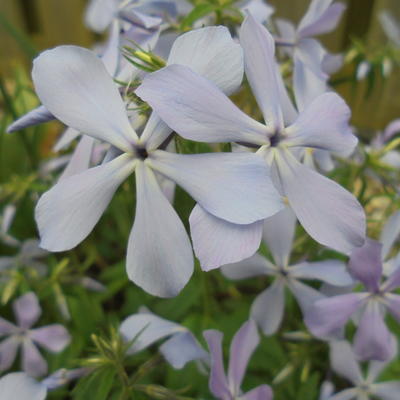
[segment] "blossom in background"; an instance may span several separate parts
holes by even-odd
[[[400,24],[387,10],[383,10],[379,15],[379,19],[383,30],[387,36],[392,42],[395,45],[400,48]]]
[[[116,87],[99,59],[89,50],[72,46],[62,46],[42,53],[34,62],[33,75],[36,90],[44,105],[65,124],[114,146],[118,151],[111,161],[61,180],[39,200],[35,214],[41,238],[41,247],[51,251],[63,251],[75,247],[89,234],[101,216],[120,184],[135,171],[137,192],[135,221],[129,239],[127,255],[127,270],[129,278],[151,294],[163,297],[175,296],[189,280],[193,270],[193,258],[190,241],[182,223],[162,192],[155,176],[159,173],[181,186],[211,214],[233,223],[252,223],[272,215],[282,207],[280,198],[269,177],[269,170],[260,158],[252,154],[219,153],[186,155],[170,153],[157,148],[172,131],[153,113],[139,138],[127,118],[124,105]],[[190,41],[183,37],[175,42],[176,46],[171,52],[169,62],[173,62],[181,55],[183,60],[191,56],[190,65],[210,78],[225,91],[230,92],[240,85],[242,74],[241,65],[242,55],[240,47],[233,42],[227,29],[223,27],[210,27],[189,33]]]
[[[348,126],[350,110],[342,99],[335,93],[325,93],[319,96],[298,115],[288,97],[274,59],[274,40],[267,30],[252,17],[248,16],[241,27],[240,41],[244,50],[245,68],[248,80],[265,119],[265,125],[248,117],[208,80],[183,65],[172,65],[146,76],[142,84],[136,91],[137,95],[150,104],[154,110],[169,126],[186,139],[208,142],[237,142],[260,147],[257,153],[270,166],[274,184],[288,201],[305,230],[318,242],[346,254],[350,253],[352,249],[363,245],[365,238],[365,215],[362,207],[354,196],[335,182],[321,175],[298,162],[292,150],[311,147],[332,152],[351,153],[358,142]],[[239,261],[253,254],[261,241],[262,223],[234,225],[226,223],[211,215],[200,204],[195,207],[190,219],[191,230],[194,248],[203,268],[216,268],[223,264]],[[214,248],[216,239],[222,242],[212,261],[208,256],[210,249]]]
[[[41,381],[41,384],[45,386],[49,391],[55,390],[61,387],[66,385],[72,381],[80,378],[90,373],[90,368],[84,367],[80,368],[72,369],[68,370],[63,368],[56,371]]]
[[[328,336],[345,325],[350,318],[358,311],[360,314],[357,331],[354,340],[354,351],[361,360],[387,360],[390,356],[390,333],[385,324],[384,318],[386,310],[400,323],[400,296],[391,292],[400,287],[400,267],[398,266],[382,284],[381,281],[383,269],[382,262],[382,244],[367,238],[365,245],[361,248],[356,249],[352,252],[349,264],[349,270],[353,277],[361,282],[365,288],[364,292],[359,292],[340,295],[316,301],[312,307],[308,309],[305,321],[311,332],[317,336]]]
[[[391,351],[390,358],[387,362],[371,361],[368,366],[367,374],[363,375],[362,371],[358,363],[355,355],[349,343],[345,341],[335,341],[330,344],[330,357],[332,368],[336,373],[352,383],[354,387],[342,391],[327,398],[326,400],[371,400],[375,399],[384,400],[398,400],[400,391],[400,381],[390,381],[378,383],[376,381],[383,370],[384,370],[397,354],[396,340],[392,335],[390,338]]]
[[[237,399],[244,400],[272,400],[273,396],[271,388],[265,384],[259,386],[246,393],[242,393],[241,386],[249,360],[259,343],[259,337],[255,321],[249,320],[242,325],[233,338],[230,347],[230,356],[228,370],[228,374],[225,373],[222,346],[223,333],[216,330],[208,330],[204,331],[203,335],[208,345],[211,358],[211,366],[209,382],[209,389],[216,398],[220,400],[233,400]]]
[[[47,390],[45,386],[31,377],[26,374],[22,372],[13,372],[15,373],[10,373],[0,378],[0,390],[1,400],[44,400],[47,396]]]
[[[121,323],[120,332],[123,338],[127,341],[132,341],[132,345],[128,351],[128,354],[135,354],[147,348],[157,342],[166,339],[158,349],[171,366],[176,369],[182,369],[189,361],[208,362],[209,355],[202,347],[192,333],[185,327],[176,323],[162,318],[145,309],[128,317]]]
[[[18,349],[21,347],[22,355],[22,368],[28,375],[36,377],[46,374],[47,370],[47,361],[40,355],[37,345],[45,349],[54,353],[61,352],[70,343],[70,336],[65,328],[59,324],[54,324],[38,328],[30,329],[38,320],[42,312],[37,298],[34,293],[29,292],[14,301],[13,306],[14,313],[17,321],[17,326],[0,317],[0,337],[4,337],[0,344],[0,372],[9,369],[15,360]]]
[[[296,218],[291,209],[287,208],[264,221],[264,233],[263,238],[272,255],[273,262],[258,253],[246,260],[233,264],[229,264],[222,267],[222,274],[228,278],[235,280],[261,276],[270,276],[274,277],[272,285],[257,296],[252,305],[250,315],[258,324],[263,332],[268,335],[275,333],[279,328],[284,315],[285,299],[285,288],[292,292],[301,307],[303,314],[316,300],[324,297],[320,292],[312,287],[302,283],[300,279],[317,280],[338,286],[346,286],[352,284],[352,279],[346,270],[345,264],[338,260],[327,260],[312,262],[301,262],[295,265],[289,265],[290,253],[292,248]]]

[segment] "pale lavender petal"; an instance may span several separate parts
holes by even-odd
[[[302,311],[303,315],[305,315],[310,307],[318,300],[323,299],[325,296],[316,289],[310,286],[306,285],[299,281],[295,279],[289,279],[288,286],[291,291],[295,297]]]
[[[290,272],[291,276],[293,277],[305,279],[314,279],[338,286],[347,286],[352,284],[353,280],[347,271],[345,263],[339,260],[322,260],[324,261],[310,262],[304,262],[291,267]]]
[[[2,400],[45,400],[47,393],[46,387],[42,384],[30,377],[26,374],[22,372],[15,372],[3,376],[0,380],[0,391]]]
[[[363,380],[362,373],[359,365],[356,359],[355,355],[351,346],[347,341],[331,341],[330,344],[330,355],[331,365],[335,373],[352,382],[356,386],[360,384]]]
[[[22,244],[21,248],[20,255],[19,255],[23,261],[24,262],[28,262],[33,259],[37,259],[45,257],[48,255],[48,252],[39,247],[40,243],[38,239],[26,239]]]
[[[398,381],[388,381],[383,383],[373,384],[372,387],[372,393],[377,396],[382,400],[398,400],[400,391],[400,382]]]
[[[64,326],[57,324],[51,325],[36,329],[30,331],[30,337],[33,341],[51,352],[56,353],[63,351],[70,342],[71,338],[68,332]]]
[[[47,110],[45,106],[42,105],[30,111],[26,114],[22,116],[8,126],[6,132],[9,133],[23,129],[35,125],[47,122],[55,119],[55,116]]]
[[[95,167],[73,176],[63,179],[41,197],[36,207],[35,216],[41,238],[41,247],[51,251],[65,251],[74,247],[87,237],[100,218],[120,184],[133,172],[136,163],[129,154],[124,154],[104,165]]]
[[[204,210],[201,206],[197,204],[192,211],[189,218],[192,241],[194,250],[197,257],[200,261],[201,268],[205,271],[217,268],[223,265],[241,261],[253,255],[258,249],[261,241],[263,221],[257,221],[250,224],[240,225],[231,223],[216,217]]]
[[[263,231],[263,240],[271,252],[277,265],[282,266],[287,266],[289,261],[290,253],[292,249],[293,242],[296,224],[296,216],[290,207],[286,207],[274,215],[264,220]]]
[[[157,150],[147,159],[148,165],[177,183],[185,189],[200,205],[203,209],[217,217],[233,223],[242,224],[248,224],[272,215],[279,211],[283,206],[281,199],[272,182],[269,175],[269,170],[262,158],[252,153],[208,153],[187,155],[183,154],[175,154]]]
[[[117,2],[113,1],[105,0],[91,0],[86,10],[85,16],[84,20],[87,27],[97,33],[102,33],[107,27],[111,22],[115,15],[117,11]]]
[[[333,394],[335,390],[335,388],[332,382],[326,380],[326,381],[323,382],[320,389],[320,395],[318,400],[329,400],[330,398]]]
[[[360,400],[364,400],[366,399],[358,398],[358,394],[357,389],[353,388],[349,389],[346,389],[328,398],[327,400],[353,400],[351,399]]]
[[[228,378],[229,384],[234,393],[239,393],[241,384],[249,361],[252,355],[259,343],[259,336],[256,324],[253,320],[249,320],[242,325],[233,338],[230,347],[230,357],[228,371]]]
[[[44,385],[48,390],[55,390],[61,387],[66,385],[72,381],[78,379],[87,375],[91,372],[90,368],[86,367],[81,367],[83,368],[78,368],[70,370],[63,368],[57,370],[47,377],[40,382]]]
[[[183,65],[174,64],[146,76],[135,93],[145,101],[149,103],[154,110],[168,126],[187,139],[205,142],[227,142],[234,141],[262,144],[267,143],[266,135],[267,129],[264,125],[252,119],[241,111],[231,100],[210,81]]]
[[[296,29],[294,25],[291,21],[284,19],[280,18],[276,18],[274,21],[276,25],[279,34],[279,38],[283,40],[287,43],[292,43],[294,46],[296,39]]]
[[[0,257],[0,272],[5,270],[17,264],[18,260],[17,262],[16,257]]]
[[[159,147],[168,137],[173,131],[165,122],[161,120],[159,116],[153,111],[150,116],[145,126],[142,134],[140,138],[146,145],[147,152],[153,150]]]
[[[398,266],[392,273],[388,278],[384,284],[382,288],[383,290],[388,292],[397,289],[399,286],[400,288],[400,266]]]
[[[3,213],[0,220],[1,221],[0,228],[0,233],[3,234],[7,234],[14,219],[14,218],[16,211],[16,206],[12,204],[8,204],[3,210]]]
[[[327,53],[327,52],[320,42],[314,39],[308,38],[306,39],[302,39],[298,44],[295,49],[294,56],[294,61],[295,63],[299,61],[304,64],[304,66],[314,74],[316,78],[321,80],[326,83],[328,76],[323,70],[323,62]],[[314,94],[321,94],[327,91],[327,86],[320,88],[323,90],[319,93]],[[301,112],[310,102],[302,105],[299,109]],[[304,87],[307,92],[312,88]],[[311,80],[309,83],[313,83]],[[297,100],[297,94],[296,96],[296,102]],[[307,96],[308,98],[311,96]]]
[[[17,320],[18,326],[24,329],[29,328],[36,323],[40,316],[42,312],[37,296],[33,292],[29,292],[19,298],[13,302],[13,310]]]
[[[234,42],[228,29],[223,26],[212,26],[193,30],[184,34],[177,38],[172,47],[168,58],[167,65],[177,64],[184,65],[191,68],[195,72],[211,81],[221,90],[228,95],[232,93],[238,89],[242,81],[244,68],[243,63],[243,52],[239,44]]]
[[[313,157],[317,164],[319,168],[320,168],[324,171],[328,172],[334,169],[335,165],[330,152],[324,150],[314,149],[313,154],[312,152]]]
[[[326,336],[331,334],[344,326],[349,319],[357,310],[362,304],[366,297],[366,294],[360,293],[351,293],[328,298],[317,300],[314,305],[308,309],[305,318],[305,323],[312,333],[317,336]]]
[[[399,323],[400,323],[400,295],[389,293],[391,294],[386,294],[385,299],[387,300],[385,304],[388,310]]]
[[[6,320],[1,317],[0,318],[0,337],[10,334],[14,331],[18,329],[15,325]]]
[[[335,29],[346,7],[343,3],[337,3],[330,5],[331,0],[314,0],[311,4],[306,14],[301,21],[298,28],[298,33],[300,37],[305,37],[318,35],[328,33]]]
[[[53,148],[53,151],[57,152],[64,149],[72,143],[81,133],[75,129],[68,127],[61,135],[57,141]]]
[[[136,168],[136,190],[137,196],[135,221],[129,238],[126,267],[129,278],[136,284],[151,294],[163,297],[172,297],[177,295],[187,283],[193,272],[193,258],[191,244],[185,229],[177,214],[162,192],[152,170],[141,161]]]
[[[222,344],[223,334],[216,330],[208,330],[203,333],[203,335],[208,345],[210,353],[211,359],[211,368],[209,382],[209,387],[214,396],[218,398],[225,399],[225,398],[230,399],[231,395],[224,369],[223,359]]]
[[[267,385],[261,385],[257,387],[256,387],[240,397],[241,399],[246,400],[272,400],[273,398],[273,393],[271,388]]]
[[[367,379],[371,382],[376,381],[379,376],[384,369],[397,357],[398,353],[398,345],[396,336],[390,334],[390,356],[387,360],[383,361],[379,361],[373,360],[368,363],[368,370]]]
[[[262,112],[266,123],[270,130],[272,132],[283,127],[283,119],[281,107],[277,100],[279,97],[279,90],[276,77],[275,44],[273,38],[266,28],[259,23],[252,15],[248,15],[245,19],[240,29],[240,42],[243,48],[244,52],[245,72],[253,93]]]
[[[395,44],[400,47],[400,28],[398,22],[388,11],[384,10],[379,14],[379,18],[381,25],[382,28],[390,40],[392,40],[394,44]]]
[[[120,64],[120,60],[122,56],[120,49],[120,32],[121,28],[120,24],[118,20],[114,20],[110,26],[108,38],[101,56],[101,60],[102,60],[108,72],[111,76],[116,77]]]
[[[286,161],[279,156],[277,160],[284,190],[297,217],[304,228],[316,241],[346,254],[350,253],[354,247],[362,246],[365,239],[366,223],[364,210],[355,197],[335,182],[300,164],[289,152],[285,153]]]
[[[275,279],[271,286],[256,297],[251,307],[250,315],[257,323],[265,335],[271,335],[277,331],[282,321],[285,304],[285,287],[283,279]]]
[[[188,362],[196,360],[208,360],[208,354],[200,345],[191,332],[183,332],[175,334],[160,346],[160,351],[168,362],[170,364],[176,369],[182,369]]]
[[[77,174],[83,172],[89,168],[94,144],[94,140],[91,136],[83,135],[81,139],[75,149],[69,162],[67,166],[64,170],[59,179],[60,181],[64,179]]]
[[[396,133],[400,133],[400,119],[396,119],[387,125],[387,126],[384,131],[383,136],[384,140],[387,141],[391,139]]]
[[[132,150],[131,143],[137,139],[137,135],[133,130],[127,116],[124,104],[116,86],[101,60],[91,51],[75,46],[60,46],[44,52],[34,60],[32,75],[36,91],[40,99],[47,109],[51,112],[61,121],[67,125],[81,132],[103,141],[110,143],[123,150],[128,152]]]
[[[300,146],[317,148],[341,153],[346,150],[351,153],[357,144],[358,140],[352,133],[349,126],[350,110],[346,103],[336,93],[330,92],[322,94],[313,100],[300,114],[297,120],[292,125],[285,129],[287,137],[284,141],[289,146]]]
[[[361,281],[368,290],[374,292],[378,291],[383,269],[381,258],[382,244],[374,240],[367,238],[363,246],[353,249],[350,257],[349,266],[349,271],[353,276],[355,278]]]
[[[384,226],[380,236],[380,241],[383,245],[382,250],[382,260],[385,260],[389,254],[392,247],[395,242],[400,234],[400,210],[391,215]]]
[[[133,25],[137,25],[148,30],[158,27],[162,23],[162,19],[156,16],[148,15],[135,9],[122,9],[119,14],[120,18],[132,24]]]
[[[174,334],[186,332],[187,329],[174,322],[162,318],[150,312],[146,312],[134,314],[128,317],[121,323],[120,330],[121,335],[127,342],[132,341],[132,345],[129,349],[129,354],[134,354],[150,346],[155,342]]]
[[[4,371],[10,368],[14,362],[20,342],[14,335],[0,342],[0,372]]]
[[[33,377],[38,377],[42,376],[46,374],[48,369],[47,363],[46,361],[39,352],[35,344],[28,338],[23,341],[22,352],[22,366],[24,371],[29,375]]]
[[[271,275],[277,274],[277,267],[273,265],[270,261],[260,254],[257,253],[252,256],[239,262],[232,264],[224,265],[221,269],[224,276],[228,278],[233,280],[237,280],[246,279],[258,276]]]

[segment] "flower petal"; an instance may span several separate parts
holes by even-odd
[[[357,144],[358,140],[352,133],[349,126],[349,120],[351,113],[349,108],[342,98],[335,93],[329,92],[320,95],[311,102],[300,114],[296,121],[292,125],[285,129],[287,137],[284,141],[287,146],[293,146],[310,147],[342,153],[345,151],[349,154],[352,152]]]
[[[240,398],[244,400],[272,400],[273,396],[273,393],[271,389],[268,385],[260,385],[241,396]]]
[[[141,161],[136,168],[136,185],[137,197],[135,221],[129,239],[127,255],[127,272],[130,279],[149,293],[162,297],[172,297],[177,295],[187,283],[193,272],[193,258],[190,241],[183,225],[175,211],[162,192],[152,171]]]
[[[163,151],[157,150],[145,161],[156,170],[181,186],[198,202],[203,209],[217,217],[233,223],[242,224],[248,224],[275,214],[284,206],[269,176],[269,170],[261,157],[251,153],[226,153],[194,154],[189,155],[168,153]]]
[[[400,234],[400,210],[391,215],[384,226],[380,237],[380,241],[383,245],[382,250],[382,260],[386,259],[393,245],[399,236]]]
[[[110,143],[125,151],[131,151],[131,142],[137,140],[137,136],[130,125],[123,102],[116,86],[101,60],[92,52],[86,49],[75,46],[60,46],[42,53],[34,60],[32,75],[36,91],[43,104],[54,116],[65,124],[81,132],[103,141]]]
[[[257,221],[250,224],[240,225],[231,223],[216,217],[206,211],[197,204],[192,211],[189,219],[194,251],[200,262],[201,267],[205,272],[219,267],[222,265],[238,262],[251,256],[258,250],[261,240],[263,221]]]
[[[47,122],[55,119],[54,115],[48,111],[46,107],[42,105],[30,111],[24,115],[20,117],[7,127],[6,133],[9,133],[23,129],[35,125]]]
[[[272,335],[278,330],[283,318],[285,303],[285,287],[283,279],[275,279],[271,286],[256,297],[251,307],[250,315],[257,323],[265,335]]]
[[[297,217],[304,228],[316,241],[346,254],[350,253],[354,247],[358,247],[363,245],[365,238],[366,224],[364,210],[355,197],[335,182],[300,164],[291,154],[287,152],[284,159],[278,156],[277,160],[284,190]]]
[[[11,334],[13,332],[18,329],[15,325],[6,320],[1,317],[0,318],[0,337]]]
[[[25,329],[29,328],[36,323],[40,316],[42,312],[37,296],[33,292],[29,292],[19,298],[13,302],[13,310],[17,320],[19,327]]]
[[[73,176],[63,179],[41,197],[36,207],[35,216],[41,237],[41,247],[51,251],[61,251],[68,250],[74,247],[87,237],[100,218],[118,187],[133,171],[136,163],[128,154],[124,154],[103,165],[95,167]]]
[[[399,395],[400,391],[400,382],[398,381],[388,381],[383,383],[373,384],[372,387],[372,393],[377,396],[382,400],[398,400]]]
[[[117,11],[117,3],[113,1],[103,0],[90,0],[88,7],[87,7],[84,20],[87,27],[97,33],[101,33],[108,27],[111,22]]]
[[[53,151],[57,152],[64,149],[71,144],[71,142],[77,138],[81,133],[75,129],[68,127],[61,135],[58,139],[56,143],[53,148]]]
[[[146,76],[135,93],[145,101],[149,103],[154,110],[167,125],[186,139],[212,143],[217,142],[245,142],[257,144],[266,144],[266,127],[245,114],[210,81],[196,73],[186,66],[174,64]]]
[[[337,286],[346,286],[351,285],[353,281],[350,275],[347,271],[345,263],[339,260],[322,260],[324,261],[310,262],[304,262],[291,267],[290,271],[291,276],[303,279],[315,279]]]
[[[66,346],[71,342],[71,338],[68,332],[65,327],[59,324],[51,325],[36,329],[30,331],[30,336],[33,341],[51,352],[56,353],[63,351]]]
[[[399,286],[400,288],[400,266],[397,266],[397,268],[391,274],[386,281],[382,287],[383,290],[388,292],[397,289]]]
[[[230,398],[231,394],[225,373],[224,369],[222,347],[222,342],[223,336],[222,332],[215,330],[206,330],[203,334],[208,346],[211,358],[211,368],[209,382],[209,387],[214,396],[221,399]]]
[[[0,380],[0,392],[3,400],[45,400],[47,393],[46,387],[32,378],[26,374],[22,372],[15,372],[3,376]]]
[[[323,294],[316,289],[310,286],[306,285],[299,281],[294,279],[289,279],[288,286],[292,292],[296,299],[302,311],[304,316],[308,310],[316,301],[321,299],[325,297]]]
[[[245,69],[246,75],[258,104],[263,114],[265,122],[270,128],[271,132],[283,127],[283,117],[279,102],[276,101],[279,97],[279,91],[276,76],[275,45],[273,38],[266,28],[257,21],[252,15],[248,15],[242,24],[240,31],[240,42],[243,48],[244,52]]]
[[[361,247],[356,248],[352,251],[349,262],[349,270],[353,277],[361,281],[369,291],[375,292],[379,290],[379,285],[383,270],[381,253],[382,251],[382,244],[374,240],[367,238],[364,245]]]
[[[254,254],[254,255],[246,259],[236,263],[230,264],[225,265],[221,268],[223,275],[229,279],[236,280],[246,279],[258,276],[273,275],[277,273],[277,268],[268,260],[263,256],[257,253]]]
[[[388,310],[399,323],[400,323],[400,295],[389,293],[391,294],[386,294],[385,299],[387,300],[386,303]]]
[[[326,399],[327,400],[350,400],[354,399],[357,400],[365,400],[361,398],[358,398],[358,394],[357,389],[353,388],[349,389],[346,389]]]
[[[233,338],[230,347],[230,357],[228,371],[228,379],[231,389],[233,386],[233,393],[239,393],[241,384],[249,361],[252,355],[259,343],[259,336],[256,324],[253,320],[249,320],[242,325]]]
[[[23,370],[29,375],[33,377],[40,377],[46,374],[48,370],[47,362],[46,361],[39,352],[35,344],[28,338],[23,341],[22,352],[22,362]]]
[[[0,372],[4,371],[10,368],[14,362],[20,342],[15,336],[11,336],[0,342]]]

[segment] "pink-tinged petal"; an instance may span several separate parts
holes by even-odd
[[[359,365],[356,359],[355,355],[351,346],[347,341],[331,341],[330,344],[330,357],[331,365],[335,373],[352,382],[356,386],[360,384],[363,380],[362,373]]]
[[[2,400],[45,400],[47,393],[47,389],[42,383],[38,382],[26,374],[22,372],[15,372],[3,376],[0,380],[0,391]]]
[[[351,153],[357,144],[358,140],[352,133],[349,126],[350,110],[346,103],[335,93],[331,92],[322,94],[313,100],[300,114],[297,120],[292,125],[285,129],[287,137],[284,141],[289,146],[312,147],[342,153],[346,150]]]
[[[221,268],[223,275],[229,279],[236,280],[246,279],[259,276],[270,275],[277,275],[277,267],[273,265],[270,261],[260,254],[257,253],[252,256],[246,259],[236,263],[225,265]]]
[[[83,172],[89,168],[93,149],[94,144],[94,140],[91,136],[84,135],[83,136],[76,147],[69,162],[67,166],[64,170],[59,179],[60,181],[66,178],[77,174]]]
[[[307,311],[305,318],[305,322],[310,331],[316,336],[327,336],[342,328],[353,314],[355,313],[365,300],[367,295],[363,293],[351,293],[349,294],[339,295],[334,297],[321,299],[315,302]]]
[[[218,398],[225,399],[231,399],[231,394],[228,383],[227,378],[225,374],[223,360],[222,344],[223,334],[216,330],[206,330],[203,334],[208,346],[211,358],[211,368],[209,382],[209,387],[214,396]]]
[[[35,211],[35,217],[41,237],[41,247],[51,251],[65,251],[74,247],[87,237],[100,218],[120,184],[133,172],[136,162],[129,154],[124,154],[103,165],[92,168],[83,172],[64,179],[60,181],[40,198]]]
[[[257,387],[256,387],[240,397],[241,399],[246,400],[272,400],[273,398],[273,393],[271,388],[267,385],[261,385]]]
[[[53,148],[53,151],[57,152],[64,149],[72,143],[81,133],[75,129],[68,127],[61,135],[58,139],[56,143]]]
[[[287,266],[289,261],[290,253],[292,248],[297,218],[290,207],[286,207],[274,215],[264,220],[263,233],[263,240],[270,250],[277,265],[282,266]]]
[[[361,247],[356,248],[352,251],[349,262],[349,271],[353,276],[355,278],[362,282],[367,289],[374,292],[378,291],[383,269],[381,258],[382,248],[382,244],[374,240],[367,238],[364,245]]]
[[[105,0],[91,0],[86,10],[85,16],[84,18],[86,26],[92,30],[97,33],[102,33],[109,25],[116,14],[117,10],[117,2],[113,1]]]
[[[315,279],[337,286],[347,286],[352,284],[353,280],[347,271],[345,263],[339,260],[322,260],[324,261],[310,262],[304,262],[291,267],[291,276],[294,277],[304,279]]]
[[[18,329],[15,325],[0,317],[0,337],[10,334],[13,332]]]
[[[160,351],[171,366],[176,369],[182,369],[188,362],[196,360],[208,360],[209,356],[207,352],[202,348],[191,332],[181,332],[174,335],[160,346]]]
[[[398,400],[400,391],[400,382],[398,381],[389,381],[385,382],[379,383],[372,385],[372,394],[376,395],[380,400]]]
[[[233,338],[230,347],[230,357],[228,371],[228,379],[231,389],[235,393],[239,393],[241,384],[249,361],[252,355],[259,343],[259,336],[256,324],[253,320],[249,320],[242,325]]]
[[[126,113],[124,104],[116,86],[101,60],[91,51],[75,46],[60,46],[42,53],[34,60],[32,75],[36,91],[41,101],[52,114],[63,123],[79,131],[102,141],[106,141],[123,150],[128,152],[132,150],[131,143],[138,138],[131,126]]]
[[[390,358],[392,353],[391,338],[390,332],[386,326],[380,305],[375,301],[369,301],[366,306],[358,326],[354,341],[354,351],[358,358],[362,360],[375,360],[384,361]]]
[[[14,362],[20,342],[14,335],[0,342],[0,372],[4,371],[10,368]]]
[[[285,287],[283,279],[275,279],[271,286],[256,297],[251,307],[250,315],[257,323],[265,335],[272,335],[278,330],[283,318],[285,303]]]
[[[301,37],[308,37],[328,33],[335,29],[342,15],[346,8],[345,4],[339,3],[329,5],[333,0],[314,0],[311,4],[306,14],[301,21],[298,28],[298,35]]]
[[[251,153],[208,153],[187,155],[183,154],[175,154],[157,150],[146,160],[151,167],[172,180],[185,189],[199,204],[203,209],[217,217],[233,223],[242,224],[249,224],[273,215],[283,207],[283,203],[269,176],[269,169],[261,157]]]
[[[181,221],[175,211],[162,192],[152,170],[141,161],[136,168],[136,190],[137,196],[135,221],[129,239],[127,255],[127,272],[130,279],[149,293],[162,297],[172,297],[177,295],[187,283],[193,272],[193,258],[191,246],[187,233]]]
[[[34,343],[28,338],[23,341],[22,350],[22,367],[25,372],[29,375],[33,377],[40,377],[46,374],[48,370],[47,362],[42,356]]]
[[[174,64],[146,76],[135,93],[145,101],[149,103],[154,110],[167,125],[178,133],[184,138],[204,142],[245,142],[264,145],[267,141],[266,137],[267,127],[252,119],[241,111],[215,84],[183,65]]]
[[[36,329],[30,331],[30,337],[33,341],[51,352],[56,353],[63,351],[70,342],[71,338],[68,332],[64,326],[57,324],[53,324],[55,325],[51,325]]]
[[[399,237],[400,233],[400,210],[391,215],[384,226],[380,236],[380,241],[383,245],[382,250],[382,260],[385,260],[388,256],[393,245]]]
[[[206,78],[212,82],[222,91],[228,95],[232,93],[238,89],[242,81],[244,69],[243,64],[243,52],[239,44],[233,41],[228,29],[223,26],[213,26],[193,30],[182,35],[177,38],[172,47],[168,58],[167,65],[178,64],[189,67],[198,74]]]
[[[6,132],[10,133],[32,126],[50,121],[55,119],[55,116],[47,110],[45,106],[42,105],[30,111],[26,114],[22,116],[8,126]]]
[[[291,206],[300,222],[313,239],[338,251],[348,254],[356,247],[362,246],[365,240],[366,222],[365,214],[362,207],[354,196],[335,182],[299,163],[290,153],[286,152],[278,154],[277,161],[283,187]]]
[[[29,328],[36,323],[40,316],[42,312],[37,296],[33,292],[29,292],[19,298],[13,302],[13,308],[19,327],[25,329]]]
[[[258,249],[261,241],[263,221],[257,221],[250,224],[240,225],[231,223],[216,217],[206,211],[197,204],[192,211],[189,220],[192,240],[195,253],[200,262],[201,267],[205,272],[217,268],[223,265],[238,262],[252,256]]]
[[[245,72],[253,93],[262,112],[266,123],[271,133],[283,127],[283,118],[280,104],[277,100],[279,97],[279,90],[276,75],[275,46],[274,39],[265,27],[258,22],[252,15],[248,15],[245,19],[240,29],[240,42],[244,51]]]
[[[385,295],[386,302],[385,304],[388,310],[396,320],[400,323],[400,295],[389,293]]]
[[[289,279],[288,283],[288,287],[291,291],[296,299],[302,311],[303,315],[305,315],[310,307],[318,300],[323,299],[325,296],[320,292],[316,289],[310,286],[306,285],[301,282],[294,279]]]

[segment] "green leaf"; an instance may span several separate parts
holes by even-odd
[[[110,392],[113,386],[115,378],[115,370],[111,367],[106,367],[98,370],[86,377],[80,380],[74,390],[74,399],[79,400],[95,399],[98,400],[107,400]]]
[[[219,9],[219,6],[211,4],[203,3],[202,3],[193,8],[193,9],[181,22],[181,27],[182,31],[184,29],[192,26],[194,22],[203,17]]]

